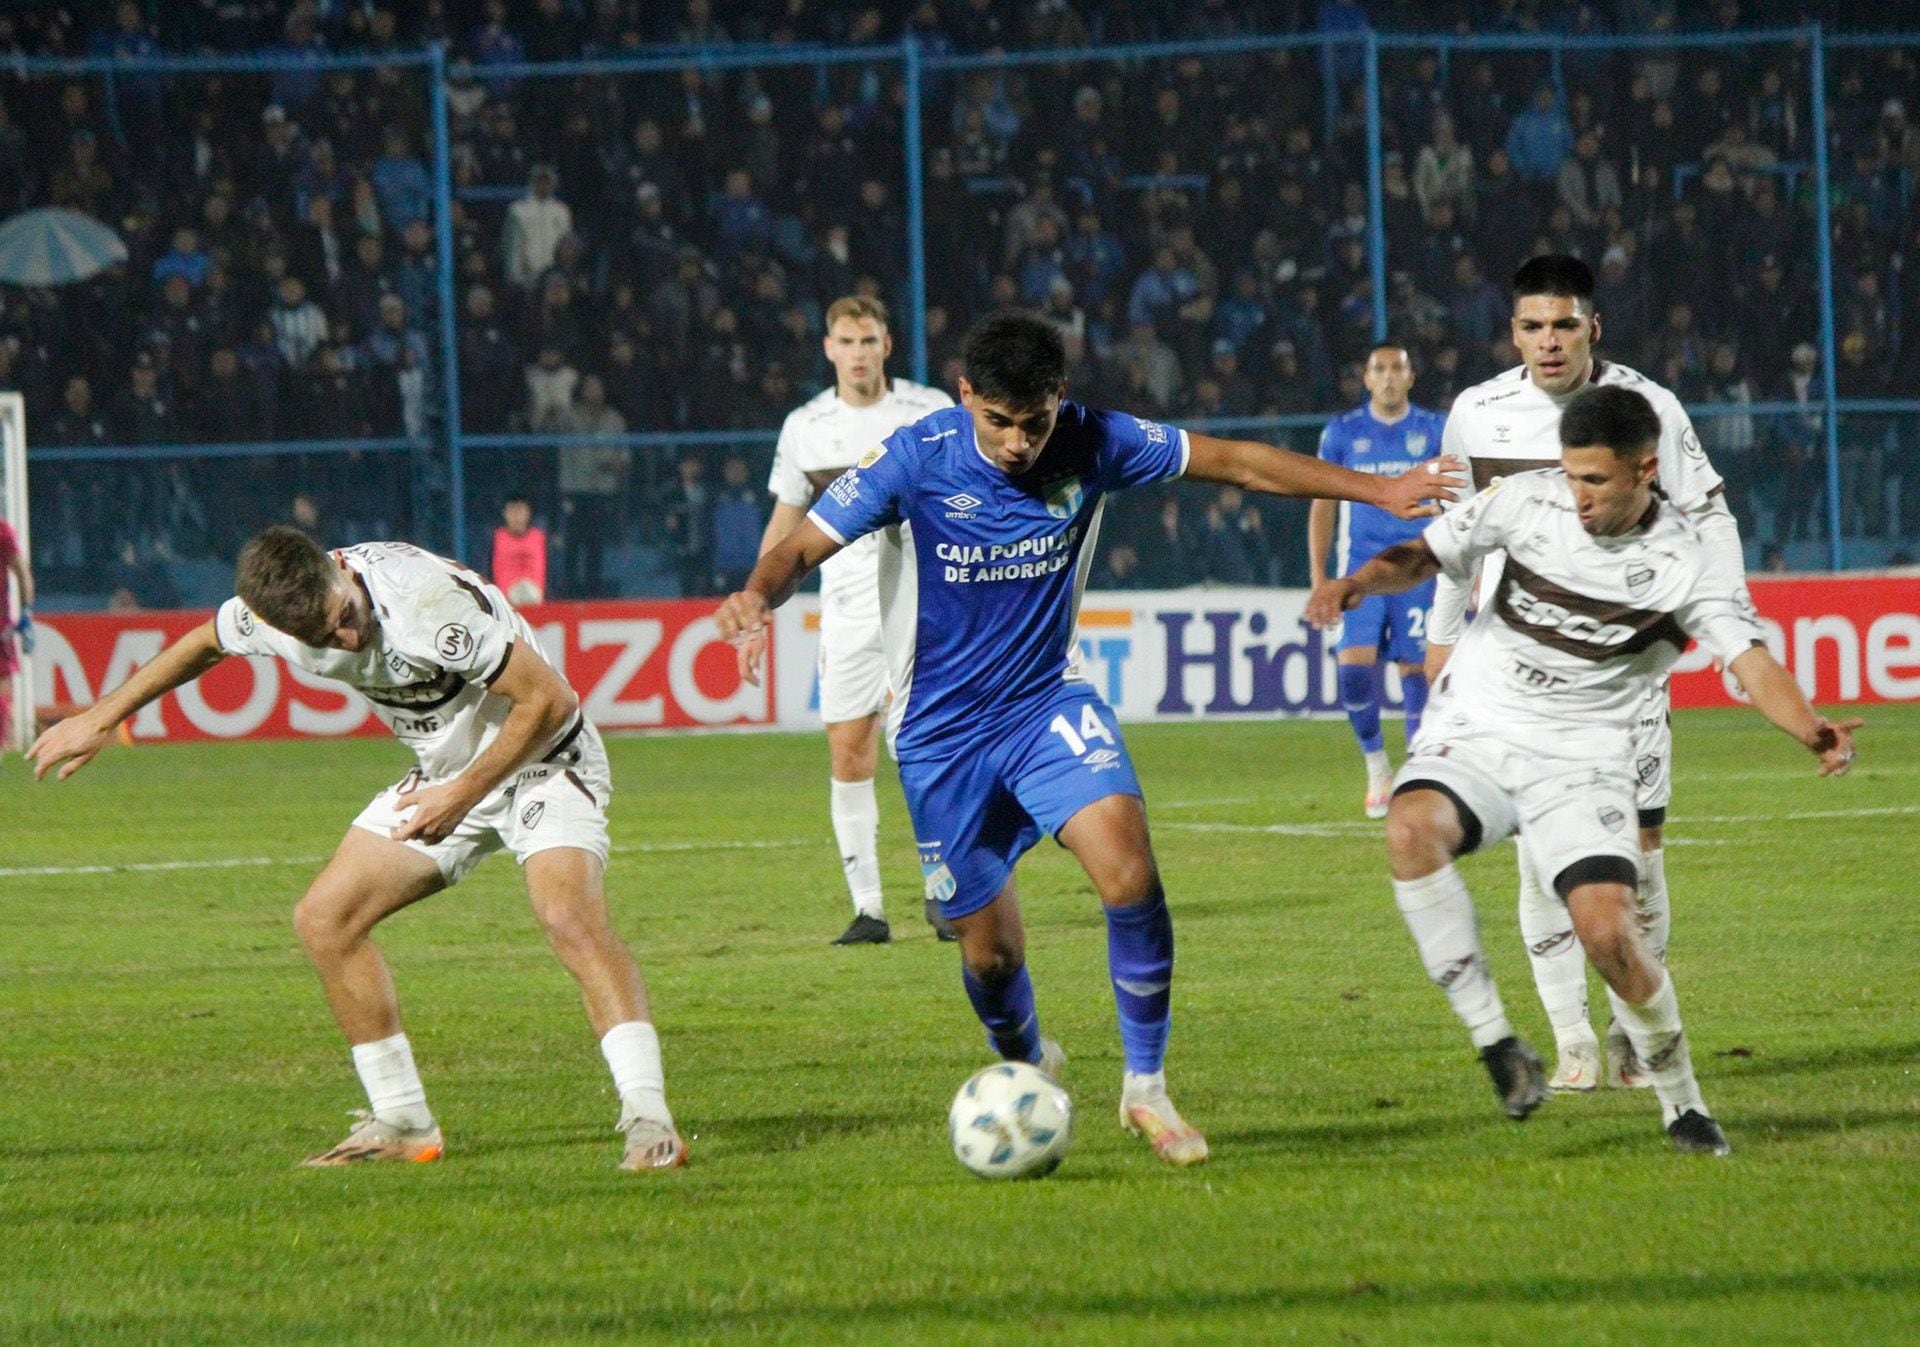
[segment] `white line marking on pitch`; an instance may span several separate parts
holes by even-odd
[[[307,866],[322,864],[328,858],[323,856],[298,857],[247,857],[61,866],[16,867],[0,868],[0,878],[50,877],[124,873],[143,873],[287,866]],[[711,851],[741,851],[786,849],[814,845],[812,840],[743,840],[739,841],[646,843],[613,847],[612,852],[624,854],[672,854]]]

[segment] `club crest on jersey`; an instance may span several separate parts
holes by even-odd
[[[255,620],[249,609],[243,606],[238,612],[236,619],[236,625],[242,637],[249,637],[255,632]]]
[[[1366,437],[1360,437],[1352,440],[1352,447],[1355,452],[1364,452],[1370,448],[1371,444],[1371,439]]]
[[[1644,591],[1651,584],[1655,577],[1655,572],[1651,566],[1629,567],[1626,574],[1626,583],[1630,592],[1637,595]]]
[[[1428,436],[1423,433],[1408,434],[1405,440],[1408,457],[1419,457],[1423,455],[1428,445]]]
[[[1084,493],[1079,476],[1071,476],[1047,487],[1045,501],[1048,514],[1057,519],[1071,519],[1078,511],[1084,498]]]
[[[856,467],[863,470],[871,467],[878,462],[885,456],[887,449],[883,443],[871,449],[859,459]]]
[[[1511,443],[1511,426],[1504,424],[1496,424],[1493,428],[1493,443],[1505,445]]]
[[[1610,806],[1603,806],[1597,810],[1598,821],[1608,832],[1619,832],[1624,825],[1626,820],[1625,814],[1620,809]]]

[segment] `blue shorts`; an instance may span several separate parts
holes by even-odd
[[[1057,694],[981,725],[972,740],[949,757],[900,763],[900,777],[914,826],[928,897],[948,919],[963,916],[989,905],[1004,888],[1017,860],[1045,834],[1055,834],[1084,806],[1111,795],[1142,795],[1113,711],[1086,685],[1064,684]]]
[[[1401,594],[1367,596],[1345,614],[1337,649],[1343,651],[1355,648],[1373,647],[1379,650],[1381,658],[1401,663],[1419,663],[1424,661],[1428,615],[1435,590],[1435,581],[1431,579]]]

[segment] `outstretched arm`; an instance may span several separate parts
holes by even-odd
[[[1865,722],[1857,718],[1832,723],[1814,710],[1791,675],[1762,647],[1754,646],[1732,661],[1729,667],[1757,709],[1777,728],[1798,740],[1820,760],[1819,776],[1840,775],[1849,770],[1855,756],[1851,732]]]
[[[1424,538],[1416,538],[1385,549],[1351,575],[1319,583],[1309,598],[1305,612],[1306,619],[1317,627],[1326,628],[1338,624],[1342,614],[1369,595],[1399,593],[1411,588],[1439,572],[1441,563]]]
[[[793,505],[783,501],[776,501],[763,533],[759,549],[759,556],[763,557],[779,543],[791,534],[805,518],[806,510],[804,506]]]
[[[118,724],[155,699],[203,674],[225,658],[211,620],[188,632],[91,707],[52,726],[37,738],[26,755],[33,762],[36,780],[42,778],[49,769],[62,762],[57,779],[68,778],[96,756]]]
[[[1227,440],[1188,431],[1189,458],[1184,477],[1195,480],[1216,482],[1274,495],[1350,500],[1379,507],[1403,519],[1437,515],[1439,505],[1426,502],[1450,501],[1465,480],[1455,474],[1459,461],[1442,457],[1398,477],[1386,478],[1356,472],[1312,456],[1280,449],[1256,441]]]
[[[759,686],[759,662],[766,646],[765,632],[772,610],[788,600],[804,577],[843,547],[810,518],[803,518],[796,528],[761,557],[742,590],[725,598],[715,616],[719,635],[738,644],[740,673],[749,684]]]
[[[1317,585],[1328,578],[1328,561],[1337,528],[1337,505],[1332,500],[1316,499],[1310,505],[1308,528],[1308,547],[1311,584]]]

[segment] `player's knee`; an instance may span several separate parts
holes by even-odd
[[[609,933],[595,906],[572,898],[562,898],[542,903],[537,910],[538,919],[550,944],[559,952],[584,951],[596,948],[606,939]]]
[[[1638,937],[1633,887],[1617,878],[1557,886],[1566,899],[1575,930],[1592,961],[1601,968],[1620,967],[1632,958],[1633,946]]]
[[[327,893],[310,891],[295,904],[292,920],[294,928],[304,950],[313,958],[344,952],[360,937],[359,923],[353,921],[350,905]]]
[[[963,947],[963,958],[967,971],[976,980],[988,988],[1000,988],[1013,981],[1024,965],[1024,951],[1012,942],[995,940],[986,942],[967,942]]]
[[[1097,885],[1102,903],[1107,907],[1130,907],[1150,903],[1161,891],[1161,881],[1151,853],[1144,851],[1138,854],[1117,858],[1101,870]]]
[[[1397,873],[1406,869],[1414,875],[1429,873],[1442,867],[1452,859],[1452,839],[1432,810],[1410,797],[1395,797],[1385,824],[1385,840],[1389,855]]]

